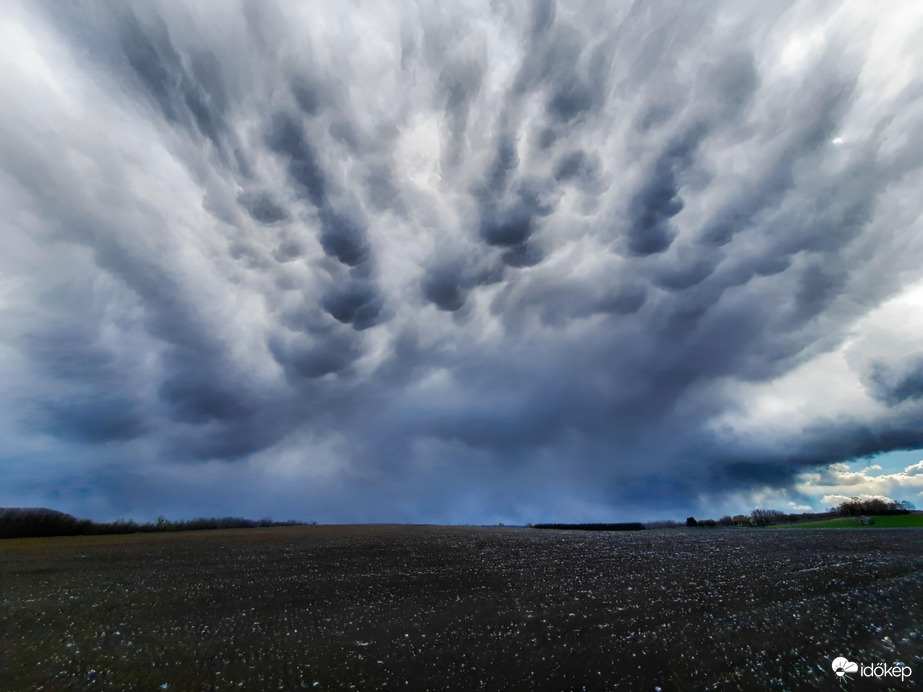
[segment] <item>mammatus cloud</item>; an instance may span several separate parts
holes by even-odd
[[[802,504],[806,475],[859,456],[923,447],[921,178],[923,126],[916,2],[869,9],[864,3],[646,6],[639,3],[419,3],[396,7],[285,3],[6,4],[0,14],[3,251],[0,255],[0,371],[4,380],[0,504],[43,504],[93,516],[225,513],[345,520],[515,521],[640,519],[767,500]]]

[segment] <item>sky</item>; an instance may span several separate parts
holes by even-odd
[[[0,16],[0,506],[45,506],[97,519],[235,515],[326,522],[503,523],[643,520],[747,512],[756,506],[791,511],[822,509],[853,495],[882,495],[923,505],[923,8],[920,2],[485,2],[222,2],[3,2]]]

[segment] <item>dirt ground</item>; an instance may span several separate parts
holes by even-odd
[[[305,527],[0,541],[0,690],[380,690],[707,690],[914,689],[923,684],[923,529],[818,530],[686,529],[609,533],[500,528],[369,526]],[[910,679],[837,678],[830,665],[837,655],[862,664],[902,663],[914,669]]]

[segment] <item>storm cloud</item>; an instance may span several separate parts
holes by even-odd
[[[617,521],[746,509],[767,496],[801,499],[800,475],[885,451],[923,449],[923,232],[923,94],[918,5],[812,4],[553,2],[374,5],[275,3],[8,3],[0,10],[2,251],[0,255],[1,505],[39,504],[101,519],[120,516],[247,514],[335,521]]]

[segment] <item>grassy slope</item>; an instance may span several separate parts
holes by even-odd
[[[915,514],[874,516],[874,523],[871,527],[878,528],[909,527],[923,527],[923,513],[913,513]],[[791,528],[843,528],[862,527],[859,517],[843,517],[826,520],[793,524]]]

